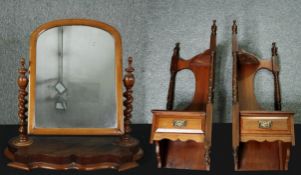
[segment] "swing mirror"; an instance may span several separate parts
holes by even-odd
[[[29,134],[46,135],[119,135],[123,133],[122,94],[122,78],[121,37],[117,30],[106,24],[97,21],[82,19],[69,19],[49,22],[39,27],[31,34],[30,41],[30,56],[29,93],[28,130]]]

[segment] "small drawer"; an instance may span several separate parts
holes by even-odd
[[[201,112],[190,112],[160,111],[156,111],[155,113],[154,111],[153,126],[153,131],[156,132],[163,132],[168,133],[166,132],[177,133],[187,133],[202,134],[204,133],[205,125],[205,113]]]
[[[165,118],[160,118],[158,119],[158,123],[157,127],[160,128],[164,128],[181,129],[203,129],[204,122],[203,118],[197,119],[185,118],[167,117],[163,117]]]
[[[291,130],[291,125],[290,118],[288,117],[281,117],[275,116],[277,117],[269,116],[244,116],[242,117],[241,118],[241,133],[270,133],[289,134]]]

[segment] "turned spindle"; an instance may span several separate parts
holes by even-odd
[[[208,103],[213,103],[214,93],[214,72],[215,58],[216,40],[216,30],[217,32],[216,20],[213,20],[213,25],[211,27],[210,47],[211,51],[211,65],[209,79],[208,99]]]
[[[210,48],[211,50],[215,50],[216,46],[216,35],[217,29],[216,20],[213,20],[213,23],[211,27],[211,31],[210,44]]]
[[[238,52],[237,32],[237,27],[236,20],[233,21],[232,30],[232,55],[233,59],[232,76],[232,105],[233,103],[232,112],[232,124],[233,122],[232,129],[232,145],[234,161],[234,167],[236,171],[239,167],[238,155],[239,139],[239,113],[238,94],[238,84],[237,80],[238,60],[238,56],[239,50]]]
[[[19,136],[16,138],[15,138],[13,143],[17,146],[27,146],[33,143],[31,139],[29,139],[27,132],[27,114],[26,114],[28,110],[26,106],[27,102],[28,102],[26,98],[28,94],[26,90],[28,83],[28,79],[26,75],[27,71],[27,70],[25,67],[25,59],[23,58],[21,58],[20,63],[21,66],[19,70],[19,76],[17,82],[19,87],[18,100],[18,110],[19,124],[18,133],[19,131]]]
[[[233,68],[232,75],[232,102],[235,103],[238,101],[238,94],[237,77],[237,73],[238,51],[238,47],[237,38],[236,33],[237,35],[237,29],[236,20],[233,21],[232,30],[232,51],[233,61],[233,65],[232,70]]]
[[[133,74],[134,70],[133,66],[132,68],[132,64],[133,60],[132,57],[129,57],[128,60],[128,67],[124,70],[126,71],[126,75],[124,77],[123,82],[126,89],[126,90],[123,94],[124,98],[125,96],[124,107],[125,105],[124,114],[124,134],[121,138],[121,141],[124,142],[131,142],[132,138],[130,135],[130,134],[132,130],[130,124],[131,124],[131,120],[133,107],[132,102],[133,104],[133,92],[132,87],[133,87],[135,82],[135,78]]]
[[[211,33],[212,35],[216,35],[217,28],[216,21],[217,20],[213,20],[213,23],[211,27]]]
[[[277,53],[278,47],[277,49],[276,44],[274,41],[272,44],[272,50],[271,48],[272,56],[272,70],[274,77],[274,89],[275,87],[274,94],[274,102],[275,100],[274,106],[275,110],[280,111],[281,111],[281,97],[279,77],[279,66],[277,62],[278,52]]]
[[[238,92],[237,77],[237,52],[234,52],[232,53],[233,57],[233,61],[232,76],[233,77],[232,80],[232,103],[234,104],[238,102]]]
[[[171,110],[173,109],[174,97],[175,86],[175,82],[177,71],[177,65],[180,55],[179,57],[180,47],[180,43],[176,43],[176,45],[173,51],[172,60],[171,59],[170,74],[171,75],[170,80],[168,92],[167,103],[166,108],[167,110]]]
[[[237,27],[236,20],[233,20],[232,31],[233,34],[237,34]]]
[[[208,172],[210,169],[210,164],[211,160],[210,156],[211,152],[211,146],[209,147],[208,148],[205,144],[205,152],[204,157],[206,169]]]

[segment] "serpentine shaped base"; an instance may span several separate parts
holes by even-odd
[[[42,136],[40,137],[32,137],[33,144],[26,147],[18,147],[13,144],[13,139],[10,140],[8,146],[5,151],[5,156],[13,162],[8,163],[8,166],[15,168],[29,171],[36,168],[40,168],[58,170],[67,170],[72,169],[88,171],[90,170],[105,169],[116,169],[120,171],[126,170],[138,166],[137,160],[143,157],[143,152],[139,145],[139,141],[135,139],[134,143],[130,145],[122,145],[119,141],[119,137],[108,137],[104,136],[100,137],[62,137]]]

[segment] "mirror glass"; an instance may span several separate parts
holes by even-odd
[[[36,74],[35,97],[35,127],[40,128],[117,128],[116,96],[115,45],[113,36],[106,31],[95,27],[76,25],[70,26],[60,26],[49,29],[40,34],[37,40],[36,51]]]

